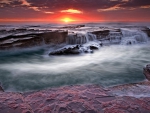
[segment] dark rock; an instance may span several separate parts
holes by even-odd
[[[57,55],[70,54],[79,54],[80,53],[79,48],[80,45],[73,45],[71,46],[67,46],[57,50],[50,52],[49,55]]]
[[[86,47],[79,45],[68,45],[70,46],[66,46],[62,48],[55,50],[49,53],[49,55],[67,55],[74,54],[87,53],[93,53],[93,52],[90,48],[90,46],[86,46],[88,47],[84,46]],[[95,45],[91,45],[92,50],[93,49],[97,49],[98,47]]]
[[[98,31],[94,31],[91,33],[96,35],[98,40],[105,38],[109,35],[110,31],[111,30],[102,30]]]
[[[0,83],[0,92],[4,92],[4,91],[1,85],[1,81]]]
[[[86,27],[85,26],[85,25],[77,25],[76,28]]]
[[[150,81],[150,64],[146,66],[143,70],[143,72],[146,78]]]
[[[29,32],[22,33],[22,32],[19,34],[11,35],[1,38],[0,39],[0,49],[8,49],[16,47],[21,48],[25,48],[29,47],[38,46],[45,44],[57,44],[66,43],[66,38],[68,34],[68,31],[33,31],[28,33]]]
[[[19,31],[26,31],[28,29],[24,28],[20,28],[15,30]]]
[[[61,27],[64,28],[67,29],[65,28],[72,29],[84,27],[86,26],[84,25],[74,25],[70,26]]]
[[[0,92],[4,92],[3,88],[0,86]]]
[[[100,48],[96,47],[98,46],[92,45],[90,47],[91,50],[98,50]]]
[[[150,36],[150,29],[148,28],[146,28],[141,31],[144,31],[148,36],[149,38]]]

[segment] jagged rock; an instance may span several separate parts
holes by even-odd
[[[143,72],[146,78],[150,81],[150,64],[146,66],[143,70]]]
[[[79,51],[80,45],[73,45],[71,46],[67,46],[57,50],[50,52],[49,55],[57,55],[70,54],[78,54],[81,52]]]
[[[49,55],[65,55],[63,54],[68,55],[66,54],[70,55],[68,54],[74,54],[87,53],[93,53],[93,51],[89,48],[92,47],[94,48],[92,49],[96,48],[97,50],[97,46],[91,45],[92,46],[87,46],[87,47],[83,45],[84,46],[80,45],[69,45],[71,46],[66,46],[62,48],[55,50],[49,53]]]

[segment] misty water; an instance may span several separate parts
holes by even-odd
[[[150,51],[149,53],[150,43],[145,44],[127,45],[114,45],[101,47],[100,49],[91,54],[70,55],[52,56],[48,56],[49,47],[40,47],[24,49],[20,49],[4,51],[0,51],[0,80],[2,83],[2,85],[6,91],[25,91],[38,90],[53,87],[57,87],[66,85],[83,84],[98,84],[106,87],[120,84],[133,83],[145,80],[143,73],[143,68],[146,64],[150,63]]]

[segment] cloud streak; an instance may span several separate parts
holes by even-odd
[[[79,14],[84,13],[82,11],[74,9],[69,9],[60,11],[62,13],[74,13]]]

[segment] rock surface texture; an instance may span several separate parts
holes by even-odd
[[[150,64],[146,66],[143,70],[143,72],[146,78],[150,81]]]
[[[27,29],[23,30],[23,31],[21,30],[9,31],[10,32],[12,33],[5,32],[7,33],[2,33],[6,35],[2,35],[1,31],[0,30],[0,34],[1,32],[0,37],[1,35],[0,40],[0,50],[14,48],[25,48],[29,47],[38,46],[45,44],[59,44],[66,43],[66,38],[68,34],[68,32],[66,31],[60,31],[62,30],[54,31],[46,30],[48,31],[43,30],[45,31],[39,30],[25,30]]]
[[[149,113],[150,109],[150,104],[149,106],[150,101],[150,97],[143,97],[137,98],[130,96],[122,96],[116,95],[113,93],[119,89],[119,88],[123,88],[124,86],[106,89],[101,87],[97,85],[78,85],[74,86],[66,86],[59,88],[55,88],[34,92],[30,92],[22,94],[18,93],[4,92],[0,92],[0,113]]]

